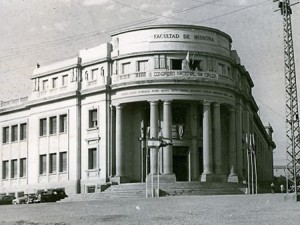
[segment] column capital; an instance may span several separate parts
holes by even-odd
[[[115,105],[115,108],[118,109],[122,109],[124,106],[124,104],[122,103]]]
[[[213,106],[216,107],[220,107],[221,105],[221,103],[219,102],[213,102]]]
[[[159,101],[160,100],[149,100],[148,103],[149,101],[150,105],[157,105]]]
[[[213,101],[205,100],[203,102],[204,107],[205,106],[210,106],[212,102]]]
[[[172,102],[172,100],[163,100],[163,104],[171,104]]]

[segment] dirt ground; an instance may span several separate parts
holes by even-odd
[[[140,199],[105,199],[94,201],[45,203],[26,205],[16,205],[0,206],[0,224],[9,225],[16,224],[21,225],[25,224],[36,225],[38,224],[43,225],[47,224],[56,225],[76,224],[84,225],[107,224],[126,224],[131,225],[140,224],[181,225],[186,224],[229,225],[287,225],[300,224],[300,202],[296,202],[292,200],[285,200],[286,194],[261,194],[257,195],[211,196],[189,196]]]

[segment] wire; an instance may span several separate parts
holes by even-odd
[[[175,19],[170,17],[175,15],[181,13],[199,8],[206,5],[214,3],[221,0],[214,0],[216,1],[207,2],[187,8],[175,11],[169,14],[165,15],[160,15],[128,5],[127,6],[138,10],[153,14],[158,16],[158,17],[146,19],[147,20],[142,20],[132,23],[132,22],[118,26],[117,26],[99,31],[95,31],[88,33],[81,34],[74,36],[68,36],[70,37],[54,40],[52,40],[36,44],[28,45],[26,47],[12,50],[6,50],[11,52],[5,55],[0,56],[0,59],[9,59],[17,55],[19,56],[26,55],[34,53],[45,50],[45,48],[52,48],[60,45],[64,45],[67,41],[70,45],[70,41],[78,41],[90,39],[109,32],[113,32],[117,30],[123,29],[145,23],[152,22],[161,18],[166,18]],[[214,17],[210,18],[200,21],[189,21],[191,22],[200,23],[208,21],[214,19],[218,18],[238,12],[267,2],[268,1],[266,1],[259,3],[245,7],[241,9],[233,11]],[[112,0],[114,2],[118,4],[127,5],[122,3]],[[1,52],[6,52],[5,50]]]
[[[19,56],[24,54],[24,52],[26,56],[29,53],[36,53],[36,51],[44,50],[46,48],[51,48],[60,45],[65,45],[66,42],[74,40],[78,41],[82,39],[86,40],[109,32],[113,32],[117,30],[145,23],[151,22],[155,20],[157,20],[161,18],[173,18],[169,17],[187,11],[196,9],[211,3],[214,2],[221,1],[219,0],[215,0],[211,2],[207,2],[203,4],[197,5],[191,6],[193,7],[178,10],[166,15],[161,15],[150,12],[122,3],[112,0],[114,2],[137,10],[138,9],[141,11],[146,12],[148,13],[157,16],[154,18],[150,18],[145,20],[141,20],[133,23],[132,22],[122,25],[122,27],[118,26],[117,26],[99,31],[99,30],[88,33],[81,34],[74,36],[70,36],[66,38],[59,39],[47,41],[36,44],[28,45],[22,48],[11,50],[5,50],[1,52],[11,52],[8,54],[0,56],[0,59],[8,58],[17,55]]]
[[[234,13],[236,13],[247,9],[261,5],[267,2],[271,3],[269,2],[271,1],[267,0],[265,1],[264,1],[260,3],[255,4],[239,9],[223,14],[213,17],[200,21],[201,23],[209,21],[215,19],[225,16],[230,15]]]

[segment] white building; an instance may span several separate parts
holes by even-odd
[[[161,25],[144,27],[122,31],[111,35],[113,42],[103,44],[94,48],[80,51],[78,57],[35,69],[32,76],[33,90],[30,97],[1,103],[0,114],[1,134],[2,138],[0,159],[1,179],[0,193],[29,193],[40,189],[65,188],[68,194],[100,191],[101,186],[109,182],[144,182],[149,173],[155,174],[159,172],[162,182],[191,181],[214,182],[240,182],[247,180],[248,172],[246,136],[254,133],[258,175],[258,181],[270,181],[273,177],[273,151],[275,145],[272,139],[272,128],[263,126],[257,113],[258,108],[250,91],[254,85],[249,74],[241,63],[236,51],[231,50],[231,37],[218,30],[205,27],[182,25]],[[146,147],[147,138],[171,138],[173,145],[165,147],[160,152]]]

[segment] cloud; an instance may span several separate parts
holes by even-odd
[[[64,3],[68,3],[67,4],[71,2],[71,0],[58,0]]]
[[[111,11],[115,9],[115,4],[111,4],[105,7],[106,12],[107,11]]]
[[[138,8],[144,9],[148,9],[150,7],[149,4],[145,3],[143,4]]]
[[[87,6],[100,5],[104,5],[110,2],[110,0],[85,0],[82,4],[82,5]]]
[[[37,28],[33,27],[29,29],[29,32],[35,32],[37,30],[35,29]]]
[[[47,27],[49,26],[43,25],[42,26],[42,30],[47,31],[51,30],[51,28]]]
[[[162,16],[167,16],[171,14],[172,14],[173,11],[171,10],[166,10],[168,11],[164,11],[162,14]]]
[[[57,22],[59,23],[54,23],[54,26],[57,30],[62,31],[64,30],[66,26],[67,26],[65,22]]]

